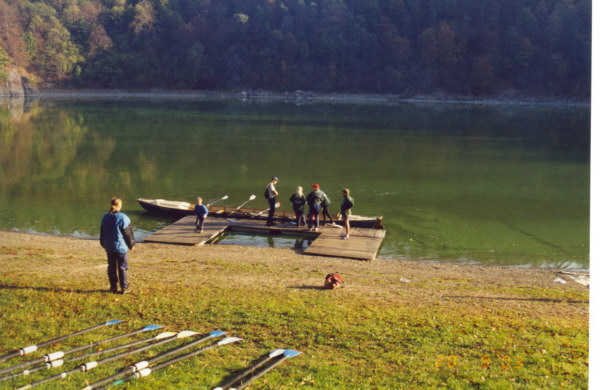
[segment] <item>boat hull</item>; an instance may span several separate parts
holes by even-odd
[[[168,201],[160,199],[145,199],[139,198],[138,203],[148,212],[153,214],[171,218],[180,218],[194,214],[194,205],[186,202]],[[208,206],[209,216],[223,218],[250,219],[267,220],[268,209],[264,210],[247,208],[238,208],[231,206],[222,206],[215,205]],[[350,226],[353,227],[383,229],[381,222],[383,217],[373,217],[351,216],[350,221]],[[274,221],[288,223],[295,221],[295,214],[291,211],[284,211],[276,210],[274,217]],[[340,219],[334,219],[335,224],[342,226],[344,222]],[[321,223],[325,223],[324,219],[320,219]]]

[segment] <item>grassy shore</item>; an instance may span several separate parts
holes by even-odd
[[[180,388],[211,389],[273,348],[290,348],[304,352],[254,383],[252,389],[295,389],[305,387],[324,389],[356,389],[469,388],[496,389],[587,388],[589,290],[570,280],[565,284],[553,283],[556,275],[552,270],[380,260],[367,262],[299,255],[290,249],[251,248],[225,245],[189,247],[139,243],[131,254],[129,276],[134,290],[128,295],[108,294],[105,254],[96,241],[8,232],[0,232],[1,311],[0,324],[0,355],[20,347],[76,331],[115,318],[128,320],[126,324],[100,330],[45,349],[35,354],[75,346],[156,323],[174,331],[189,329],[204,333],[218,328],[245,340],[219,348],[156,373],[131,385],[135,389]],[[77,389],[161,350],[115,362],[88,373],[79,373],[45,388]],[[340,272],[347,286],[340,290],[322,290],[323,279],[328,272]],[[0,387],[12,388],[51,375],[47,372],[0,383]],[[19,358],[0,364],[0,368],[21,362]],[[72,368],[68,364],[52,373]]]

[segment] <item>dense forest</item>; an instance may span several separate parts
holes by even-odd
[[[221,90],[258,89],[276,91],[308,90],[321,92],[419,94],[439,93],[484,96],[510,92],[522,96],[561,96],[589,99],[591,74],[591,0],[0,0],[0,81],[6,78],[6,67],[15,66],[49,85],[80,88],[144,88]]]

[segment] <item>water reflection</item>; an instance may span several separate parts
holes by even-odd
[[[336,212],[341,201],[340,188],[350,187],[357,203],[355,213],[365,215],[383,215],[388,232],[380,253],[383,257],[517,264],[586,266],[589,262],[589,107],[530,106],[432,105],[399,104],[386,106],[340,105],[247,104],[239,102],[56,100],[5,103],[0,109],[0,228],[96,237],[99,221],[113,195],[121,196],[135,228],[143,235],[171,222],[144,214],[134,200],[139,197],[193,201],[197,195],[214,199],[229,193],[229,204],[236,205],[261,192],[272,174],[279,175],[282,209],[291,209],[288,199],[298,184],[308,188],[316,181],[329,194]],[[297,249],[308,244],[294,239],[285,245]],[[277,240],[265,238],[260,245],[277,246]],[[267,208],[260,197],[248,206]]]

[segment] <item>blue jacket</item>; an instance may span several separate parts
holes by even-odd
[[[208,211],[207,207],[203,204],[199,205],[195,205],[194,211],[197,217],[200,218],[205,218],[208,213]]]
[[[133,248],[134,244],[134,239],[130,224],[130,219],[125,213],[117,212],[113,214],[107,213],[103,216],[101,224],[100,243],[107,253],[127,253],[129,249]]]

